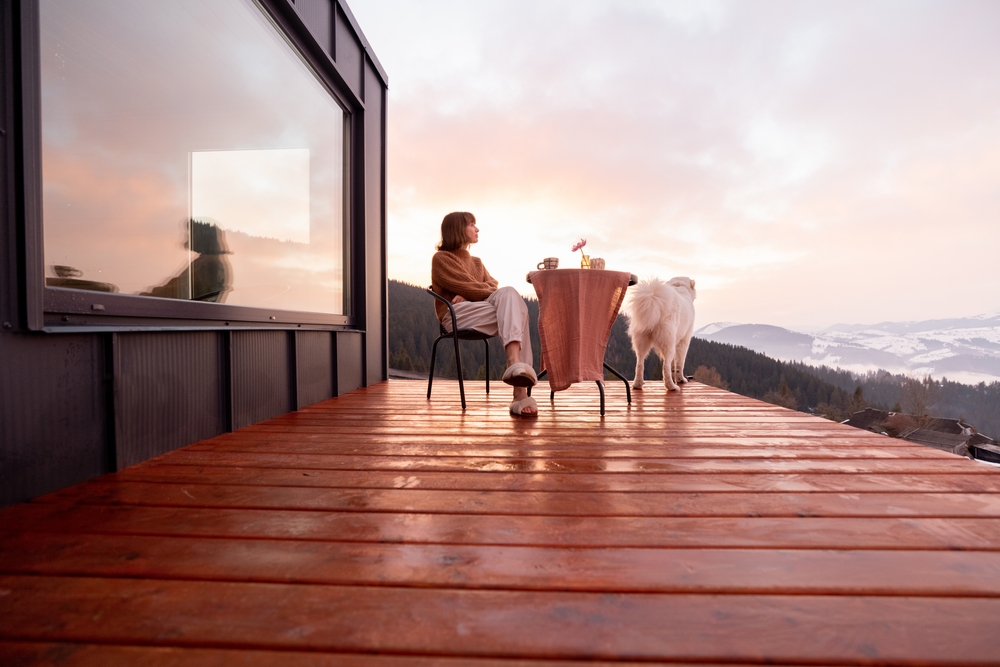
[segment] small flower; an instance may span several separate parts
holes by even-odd
[[[571,251],[574,252],[583,248],[586,244],[586,239],[581,239],[575,244],[574,244]]]

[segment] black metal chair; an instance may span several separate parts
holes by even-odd
[[[483,340],[486,351],[486,393],[489,394],[489,340],[492,336],[474,329],[457,329],[457,318],[452,305],[447,299],[433,291],[430,287],[426,289],[429,294],[446,305],[450,313],[452,325],[452,331],[448,332],[444,326],[440,324],[440,334],[433,344],[430,364],[427,396],[430,400],[434,374],[437,345],[443,339],[450,338],[454,341],[456,362],[461,399],[462,409],[466,409],[466,401],[464,387],[464,376],[460,353],[459,340]]]

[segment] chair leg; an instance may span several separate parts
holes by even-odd
[[[486,394],[488,395],[490,390],[489,387],[490,360],[489,353],[489,339],[484,339],[484,344],[486,349],[485,353],[486,365]]]
[[[596,383],[598,386],[600,393],[600,415],[603,416],[605,415],[605,395],[603,383],[604,382],[598,381]]]
[[[431,397],[431,394],[436,355],[436,349],[442,337],[438,337],[432,346],[432,353],[430,361],[429,376],[427,395],[428,401]]]
[[[456,334],[453,338],[455,346],[455,354],[457,371],[460,388],[461,403],[463,411],[466,409],[466,399],[464,389],[464,381],[463,377],[464,375],[460,355],[459,339]]]

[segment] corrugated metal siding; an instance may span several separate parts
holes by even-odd
[[[366,106],[365,123],[366,168],[365,183],[366,235],[367,240],[366,255],[367,312],[366,333],[367,374],[366,384],[370,385],[383,381],[387,376],[384,330],[385,324],[385,272],[383,252],[383,169],[382,150],[384,90],[380,87],[377,73],[367,64],[365,72],[372,95]]]
[[[318,332],[296,332],[297,393],[297,409],[324,400],[335,396],[334,378],[333,333]]]
[[[285,331],[233,331],[232,336],[232,379],[233,428],[236,429],[295,410],[290,342],[292,333]]]
[[[334,44],[335,52],[335,62],[338,70],[350,88],[359,98],[363,99],[361,84],[362,72],[362,52],[361,47],[358,43],[348,20],[339,7],[336,15]]]
[[[362,363],[362,334],[350,332],[337,332],[337,396],[356,390],[363,386]]]
[[[333,9],[331,0],[295,0],[294,6],[303,22],[326,53],[332,55],[332,49]]]
[[[123,468],[196,441],[223,433],[226,428],[224,366],[218,333],[213,332],[118,334],[116,366],[116,407],[118,468]]]
[[[110,470],[110,455],[105,428],[107,403],[104,367],[103,339],[98,334],[50,335],[0,334],[0,397],[0,506],[18,502],[103,474]]]

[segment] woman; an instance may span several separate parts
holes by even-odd
[[[513,287],[498,288],[498,283],[487,271],[479,258],[471,256],[468,247],[479,240],[475,216],[467,212],[453,212],[444,217],[441,227],[441,242],[432,261],[432,289],[453,303],[459,328],[471,328],[490,335],[499,336],[504,347],[508,365],[503,377],[504,382],[514,387],[510,413],[522,417],[536,417],[538,413],[537,402],[527,395],[527,387],[533,386],[538,380],[532,366],[528,310],[521,296]],[[446,305],[435,299],[436,314],[447,330],[451,331],[452,322]]]

